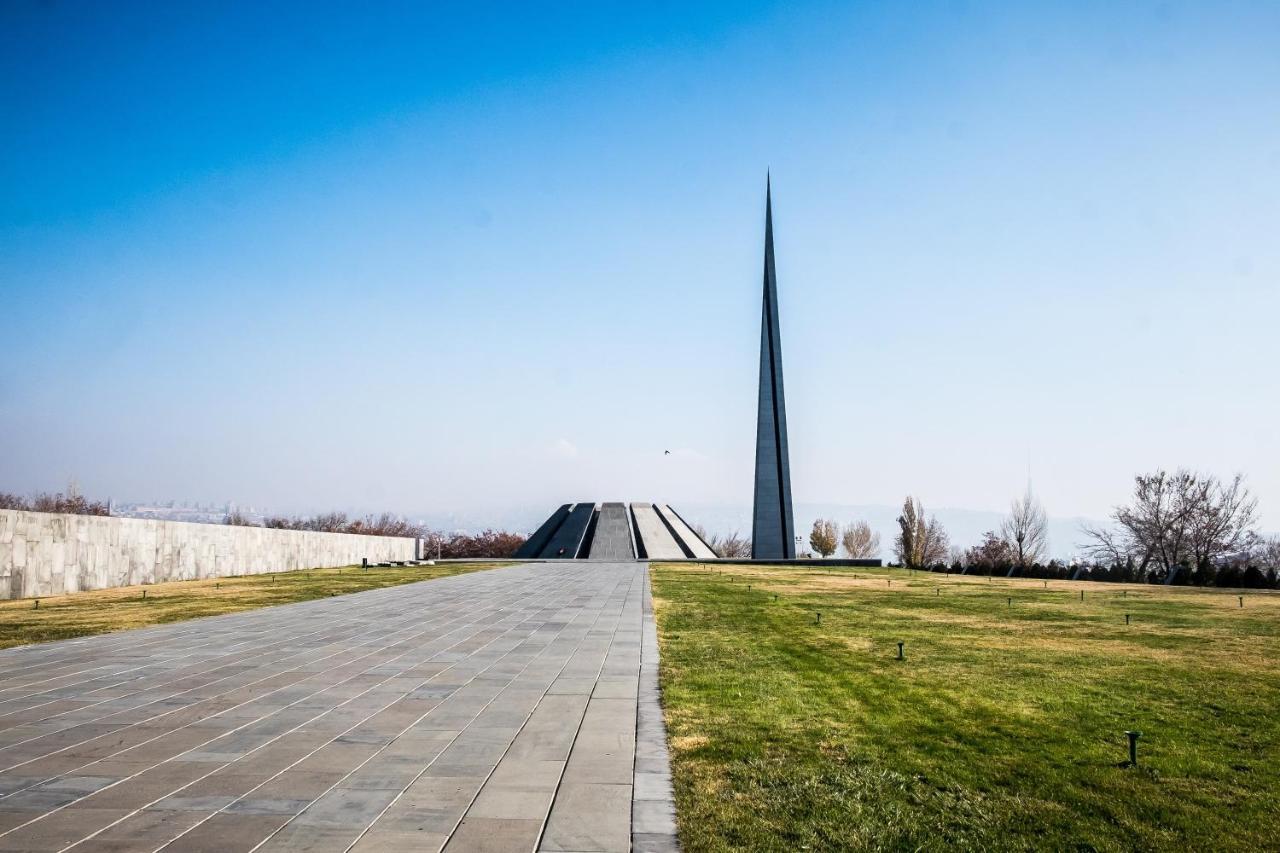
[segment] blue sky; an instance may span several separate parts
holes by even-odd
[[[233,500],[288,512],[540,505],[584,498],[744,504],[750,500],[765,169],[771,169],[796,501],[896,505],[910,491],[930,506],[1000,510],[1031,476],[1052,516],[1100,516],[1126,496],[1133,473],[1161,466],[1248,473],[1267,527],[1280,530],[1280,340],[1280,7],[1273,3],[501,4],[114,4],[11,2],[0,10],[0,272],[5,321],[0,350],[0,490],[60,489],[73,476],[89,495]]]

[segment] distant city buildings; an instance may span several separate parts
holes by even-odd
[[[266,515],[252,507],[240,506],[230,501],[222,505],[214,503],[184,502],[170,500],[145,503],[112,502],[111,507],[112,514],[120,517],[204,523],[220,523],[230,514],[237,511],[251,522],[261,524]]]

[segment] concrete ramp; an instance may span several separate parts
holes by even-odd
[[[698,559],[713,559],[717,556],[707,545],[685,522],[669,505],[656,504],[655,508],[692,557]]]
[[[710,548],[669,504],[608,502],[564,503],[548,517],[518,550],[514,557],[524,560],[569,559],[586,559],[615,562],[640,559],[680,560],[685,559],[716,559]]]
[[[565,504],[560,507],[537,529],[516,552],[515,557],[523,559],[533,559],[539,556],[557,530],[569,516],[572,504]]]
[[[626,507],[623,503],[612,502],[602,504],[595,523],[594,532],[586,546],[584,556],[594,560],[622,561],[635,559],[630,522]]]
[[[542,558],[554,558],[573,559],[577,557],[589,525],[595,513],[595,503],[579,503],[576,504],[539,555]]]
[[[648,559],[672,559],[679,560],[686,559],[687,555],[672,535],[667,526],[650,503],[631,503],[631,509],[634,520],[638,546],[643,549],[643,555]]]

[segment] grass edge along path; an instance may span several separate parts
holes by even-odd
[[[660,679],[671,750],[680,838],[686,853],[710,850],[1153,850],[1280,849],[1280,595],[1268,592],[951,576],[895,570],[655,564],[650,568],[660,643]],[[1125,729],[1141,730],[1138,767],[1128,767]],[[905,660],[897,660],[897,641],[905,641]]]
[[[441,562],[434,565],[378,567],[352,566],[159,583],[88,591],[36,599],[30,598],[0,601],[0,649],[87,636],[299,602],[424,581],[515,564],[508,562]]]

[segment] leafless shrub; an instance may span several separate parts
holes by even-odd
[[[432,547],[436,549],[440,557],[452,559],[501,558],[513,557],[527,537],[514,533],[487,529],[477,534],[455,533],[451,534],[435,533],[427,535]]]
[[[108,503],[97,501],[89,501],[72,488],[68,494],[58,493],[37,493],[28,498],[8,493],[0,493],[0,509],[5,509],[83,515],[106,516],[110,515]]]
[[[246,515],[237,509],[231,509],[224,517],[222,523],[226,525],[251,527],[259,526]]]
[[[715,551],[720,557],[737,559],[750,558],[752,554],[752,540],[736,531],[721,539],[719,549]]]
[[[346,514],[338,511],[312,517],[306,521],[306,529],[321,532],[346,532],[350,523]]]
[[[378,516],[367,516],[362,520],[357,520],[347,524],[344,532],[372,535],[406,537],[415,538],[422,536],[425,532],[424,528],[410,523],[390,513],[383,513]]]
[[[392,513],[383,513],[377,516],[369,515],[362,519],[351,520],[345,513],[331,512],[308,518],[302,517],[271,516],[265,519],[263,524],[267,528],[363,534],[415,538],[425,536],[427,531],[419,525],[415,525]]]
[[[866,521],[858,521],[849,525],[844,529],[841,539],[843,547],[848,557],[852,559],[871,559],[878,556],[880,549],[880,537],[878,533],[874,532]]]
[[[694,530],[718,557],[735,559],[750,558],[751,554],[751,540],[740,535],[737,531],[722,537],[718,535],[708,533],[702,525],[694,525]]]

